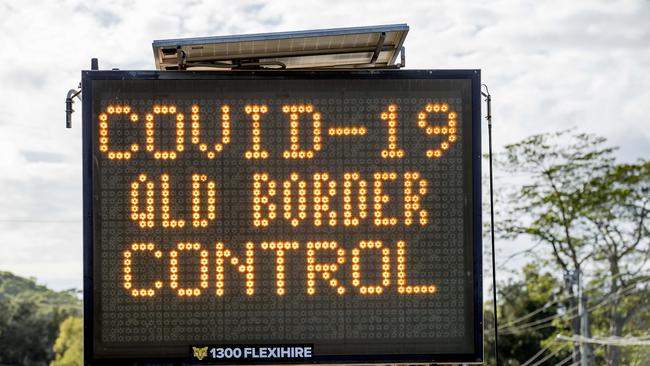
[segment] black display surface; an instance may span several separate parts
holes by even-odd
[[[308,345],[309,356],[298,360],[305,363],[479,361],[482,357],[482,296],[481,292],[479,72],[475,71],[425,71],[216,73],[89,71],[83,73],[84,107],[84,155],[86,363],[198,362],[197,346],[213,348],[223,345]],[[278,357],[209,359],[216,363],[296,363],[296,358]]]

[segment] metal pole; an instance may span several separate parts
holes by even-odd
[[[492,268],[493,290],[494,327],[495,345],[495,357],[496,365],[499,366],[500,364],[498,344],[498,320],[497,291],[495,253],[494,216],[493,183],[492,145],[491,98],[488,87],[484,84],[486,89],[486,93],[480,92],[486,98],[487,106],[487,113],[486,118],[488,123],[489,153],[489,168],[490,190],[490,209],[491,231]]]
[[[578,295],[578,308],[580,323],[580,334],[583,339],[590,337],[589,325],[589,321],[587,309],[587,298],[584,292],[583,285],[583,275],[581,270],[577,270],[576,277],[577,275]],[[580,342],[580,366],[589,366],[592,358],[590,345],[585,342]]]
[[[570,288],[570,293],[573,294],[574,287],[577,287],[577,277],[575,271],[567,270],[564,274],[565,283],[568,288]],[[579,344],[574,342],[572,348],[572,360],[574,365],[578,365],[580,362],[580,355]],[[574,319],[570,320],[573,324]],[[572,323],[571,329],[574,328]]]

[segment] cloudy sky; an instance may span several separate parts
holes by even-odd
[[[468,1],[449,0],[437,1],[308,1],[178,1],[17,1],[0,0],[0,43],[3,48],[0,75],[0,269],[31,277],[58,289],[82,286],[81,164],[81,134],[79,114],[74,115],[74,129],[64,129],[64,98],[68,89],[78,86],[80,70],[89,68],[91,57],[99,57],[101,69],[153,69],[152,39],[267,32],[398,23],[406,23],[411,27],[406,43],[408,68],[479,68],[494,98],[495,145],[499,146],[516,141],[530,134],[573,127],[608,137],[613,145],[620,146],[619,159],[630,161],[650,155],[650,1],[546,1],[514,0]],[[518,248],[518,243],[500,243],[499,261]]]

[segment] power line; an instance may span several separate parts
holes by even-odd
[[[514,257],[531,252],[539,246],[543,244],[543,242],[538,242],[531,247],[527,249],[516,252],[507,257],[507,258],[496,268],[504,270],[506,266]]]
[[[0,223],[59,223],[64,224],[81,223],[82,221],[81,219],[75,220],[69,220],[65,219],[57,220],[33,219],[0,219]]]
[[[529,365],[532,366],[538,366],[557,354],[565,348],[567,344],[563,344],[565,345],[562,345],[557,349],[538,361],[533,364]]]
[[[554,300],[550,301],[545,304],[541,307],[519,318],[515,319],[500,327],[500,329],[510,328],[514,325],[535,315],[542,311],[546,310],[551,306],[555,304],[569,299],[575,297],[574,295],[570,295]]]
[[[556,366],[561,366],[568,362],[569,361],[573,358],[573,355],[570,355],[568,356],[555,365]],[[576,364],[578,363],[577,361]]]
[[[557,314],[553,315],[540,319],[530,322],[515,326],[513,326],[521,321],[514,321],[501,327],[500,326],[500,330],[517,329],[528,326],[532,326],[537,324],[542,323],[548,320],[552,320],[559,317],[565,316],[577,310],[577,306],[573,306],[575,307],[570,308],[563,314]],[[525,317],[520,318],[520,320],[524,320],[542,311],[547,309],[547,304],[545,306],[534,311],[530,313]]]
[[[541,329],[552,326],[552,324],[542,324],[544,323],[558,318],[562,318],[566,320],[570,320],[576,318],[578,315],[574,313],[577,311],[578,307],[577,305],[567,309],[567,312],[563,314],[558,314],[512,327],[508,327],[500,329],[501,333],[506,335],[515,333],[515,332],[535,330]],[[638,282],[636,282],[628,286],[618,290],[617,292],[611,293],[603,297],[601,301],[587,309],[587,312],[591,312],[597,308],[602,306],[607,302],[615,295],[620,296],[634,289]],[[568,315],[572,316],[567,317]]]
[[[555,304],[575,297],[575,295],[568,295],[561,298],[554,300],[548,302],[541,307],[519,318],[515,319],[504,325],[499,328],[502,329],[513,328],[513,324],[514,325],[524,320],[529,318]],[[631,284],[627,287],[622,288],[617,291],[625,291],[629,286],[634,287],[638,283],[644,281],[637,281]],[[577,305],[567,309],[567,313],[571,312],[578,309]],[[612,279],[622,276],[624,274],[619,274],[609,278]],[[559,317],[563,315],[554,315],[553,317]],[[520,326],[524,326],[531,323],[527,323]],[[605,296],[610,296],[613,294],[609,294]],[[533,322],[537,322],[541,320],[537,320]]]
[[[525,331],[529,332],[552,327],[555,327],[555,325],[551,323],[544,323],[546,324],[542,324],[525,328],[516,328],[512,330],[509,330],[501,332],[502,335],[513,335],[517,333]],[[575,315],[571,317],[565,320],[569,320],[573,319],[577,317],[577,315]]]
[[[543,348],[526,361],[520,366],[527,366],[532,362],[538,357],[549,349],[553,343],[549,343],[546,347]]]
[[[623,346],[650,346],[650,336],[640,337],[616,337],[618,336],[604,337],[590,338],[579,335],[575,335],[570,337],[559,335],[555,338],[564,341],[568,341],[580,343],[586,343],[602,345]]]
[[[563,318],[566,320],[570,320],[575,318],[579,315],[574,312],[578,310],[578,306],[576,305],[563,314],[559,314],[528,323],[523,324],[516,327],[507,328],[501,332],[504,334],[513,334],[517,332],[528,330],[528,331],[537,330],[553,326],[553,324],[541,324],[547,321],[551,321],[557,318]],[[590,312],[603,305],[614,295],[622,295],[627,292],[633,290],[637,283],[635,283],[617,291],[617,292],[606,295],[600,302],[586,310]],[[572,313],[575,313],[570,317],[566,317]]]

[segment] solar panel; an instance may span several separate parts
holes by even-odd
[[[219,36],[161,40],[155,40],[152,45],[157,70],[163,70],[238,69],[261,68],[301,69],[330,68],[401,68],[401,63],[396,64],[397,55],[401,52],[409,27],[405,24],[389,25],[356,27],[243,35]]]

